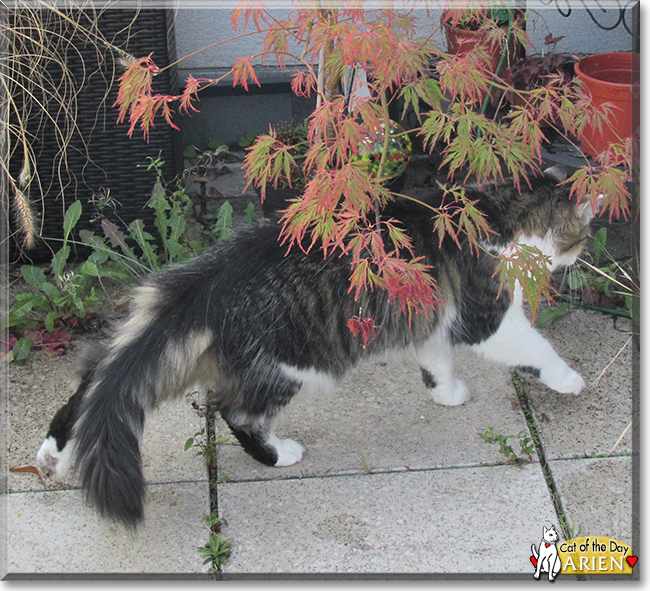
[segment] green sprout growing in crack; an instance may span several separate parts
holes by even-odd
[[[529,436],[525,430],[521,430],[517,435],[504,435],[500,433],[495,433],[493,426],[489,426],[483,433],[478,434],[481,439],[489,444],[497,444],[499,447],[499,452],[505,456],[510,463],[523,463],[527,461],[532,461],[532,455],[535,451],[535,445],[533,439]],[[519,445],[519,453],[528,458],[526,459],[519,456],[515,451],[512,445],[508,441],[512,439],[516,439]]]
[[[210,573],[221,573],[223,567],[226,563],[230,555],[231,551],[230,540],[224,539],[221,533],[221,528],[228,525],[226,520],[213,513],[203,517],[209,532],[209,538],[205,545],[198,548],[198,552],[204,560],[203,564],[210,564]]]

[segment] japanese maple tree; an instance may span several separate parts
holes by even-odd
[[[437,304],[435,282],[426,265],[414,255],[411,241],[397,221],[380,216],[382,209],[395,195],[386,188],[385,148],[377,171],[371,172],[357,156],[362,139],[390,127],[389,104],[400,100],[403,113],[412,108],[419,122],[418,132],[426,150],[439,152],[450,175],[443,206],[431,211],[439,241],[448,235],[460,246],[462,238],[476,252],[492,231],[461,185],[471,176],[480,184],[498,182],[510,176],[519,187],[542,166],[543,119],[567,138],[577,135],[587,121],[607,119],[606,109],[591,116],[587,108],[589,100],[577,85],[559,76],[549,76],[544,86],[524,91],[513,88],[504,77],[493,76],[488,55],[482,48],[460,55],[448,55],[432,41],[432,36],[418,36],[415,8],[396,10],[390,1],[368,10],[361,1],[319,5],[299,2],[286,19],[278,19],[257,1],[243,2],[232,13],[232,24],[240,36],[263,33],[265,38],[258,54],[239,58],[229,72],[218,80],[188,78],[183,94],[173,96],[153,94],[151,81],[160,71],[149,56],[132,60],[120,81],[119,121],[129,120],[131,134],[139,124],[145,136],[159,115],[172,125],[174,103],[182,114],[195,110],[199,91],[232,76],[235,85],[259,84],[253,63],[274,61],[277,66],[290,72],[294,94],[317,97],[316,107],[309,119],[305,158],[299,163],[294,156],[296,146],[284,142],[275,129],[258,137],[246,155],[247,180],[260,188],[263,199],[267,185],[290,184],[299,165],[308,182],[301,196],[289,205],[282,218],[282,236],[288,248],[321,248],[325,257],[344,252],[351,256],[350,290],[358,295],[361,290],[385,289],[406,314],[425,312]],[[599,194],[606,194],[604,206],[611,216],[630,214],[628,183],[631,167],[631,143],[613,147],[595,164],[586,163],[571,179],[574,193],[589,193],[595,208]],[[499,272],[503,286],[512,286],[515,279],[532,274],[535,280],[522,282],[522,289],[535,314],[541,295],[549,295],[550,274],[543,271],[541,253],[517,251],[501,257]],[[507,28],[497,26],[487,9],[470,8],[472,18],[480,18],[490,33],[489,42],[505,47],[509,37],[527,43],[522,19],[509,18]],[[523,104],[498,117],[489,118],[481,107],[488,89],[521,96]],[[361,313],[350,320],[349,328],[366,342],[374,335],[373,323]],[[348,78],[360,68],[367,75],[367,97],[351,96]],[[512,9],[511,0],[494,1],[502,9]],[[384,133],[384,149],[390,137]]]

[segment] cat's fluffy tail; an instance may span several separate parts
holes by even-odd
[[[75,459],[82,485],[89,500],[105,516],[115,518],[127,525],[134,526],[143,519],[145,487],[140,448],[140,441],[146,413],[165,397],[175,394],[192,384],[194,367],[211,343],[211,335],[207,329],[201,330],[185,322],[181,310],[162,312],[164,296],[154,285],[141,288],[134,301],[135,305],[133,312],[104,350],[103,358],[96,360],[92,378],[88,383],[73,433]]]

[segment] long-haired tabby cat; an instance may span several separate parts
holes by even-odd
[[[360,340],[352,335],[346,322],[360,312],[374,320],[378,336],[368,344],[367,354],[393,348],[410,349],[421,367],[423,380],[438,405],[460,405],[468,399],[468,387],[452,375],[453,346],[465,342],[487,358],[533,370],[542,382],[560,393],[579,393],[585,381],[560,358],[524,315],[521,294],[500,293],[494,258],[487,252],[475,253],[446,239],[439,248],[429,210],[411,203],[393,205],[389,214],[398,219],[413,241],[416,254],[432,267],[441,304],[427,314],[417,314],[410,320],[392,304],[383,289],[362,293],[356,301],[349,289],[350,261],[348,256],[324,258],[318,249],[306,254],[295,248],[288,255],[279,243],[279,224],[267,222],[241,232],[186,264],[171,268],[147,280],[135,293],[130,314],[111,339],[85,357],[76,393],[56,415],[38,455],[38,462],[49,474],[60,478],[74,462],[90,501],[104,514],[133,525],[142,519],[145,487],[139,445],[147,412],[167,397],[179,396],[195,383],[212,392],[212,402],[246,452],[265,464],[285,467],[301,460],[303,449],[295,440],[277,438],[270,425],[275,415],[303,387],[330,387],[365,353]],[[485,249],[497,253],[515,242],[534,244],[552,259],[552,267],[574,263],[588,236],[592,209],[588,202],[569,198],[569,190],[552,178],[533,178],[531,187],[520,192],[511,186],[467,191],[496,233]],[[431,192],[430,204],[440,203],[442,192]]]

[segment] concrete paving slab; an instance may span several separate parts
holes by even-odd
[[[101,517],[83,501],[81,492],[77,490],[14,493],[7,495],[8,515],[8,579],[28,574],[123,573],[184,573],[198,575],[207,572],[196,549],[207,541],[208,534],[201,517],[211,510],[206,482],[153,485],[149,487],[144,523],[135,534]]]
[[[506,459],[494,445],[488,445],[477,435],[492,425],[501,434],[514,435],[527,428],[508,369],[478,357],[466,348],[459,348],[456,360],[457,376],[465,380],[472,392],[471,400],[459,407],[445,407],[435,404],[422,382],[418,365],[410,359],[365,360],[347,375],[333,394],[297,396],[279,416],[274,429],[279,438],[290,437],[304,445],[305,453],[301,462],[288,468],[268,468],[254,461],[235,443],[219,446],[219,475],[234,481],[382,471],[464,466],[485,463],[503,463]],[[219,420],[217,426],[220,433],[229,433],[226,424]]]
[[[480,467],[400,473],[372,474],[310,479],[227,483],[218,487],[220,513],[229,521],[224,533],[232,542],[233,553],[225,568],[227,574],[260,573],[521,573],[523,578],[532,577],[532,566],[529,560],[531,543],[538,543],[543,526],[558,523],[539,463],[520,466]]]
[[[583,310],[574,310],[547,329],[542,331],[567,363],[582,375],[589,387],[577,396],[557,394],[532,378],[522,378],[538,428],[547,459],[586,457],[594,455],[608,455],[616,445],[615,453],[632,452],[632,427],[617,445],[618,440],[632,422],[632,341],[623,349],[630,336],[631,324],[626,318],[615,321],[601,313]]]
[[[633,528],[634,518],[632,508],[633,481],[631,457],[614,457],[572,460],[558,460],[549,462],[549,468],[557,488],[568,521],[574,532],[574,537],[589,536],[602,536],[616,539],[629,545],[633,543]],[[638,515],[636,526],[638,528]]]
[[[22,364],[11,364],[8,370],[9,377],[8,460],[9,467],[32,465],[45,436],[50,422],[56,410],[66,402],[71,393],[70,382],[74,375],[76,364],[82,345],[73,346],[67,355],[55,358],[36,351]],[[155,483],[196,480],[205,480],[207,476],[205,462],[192,451],[184,451],[185,441],[196,433],[204,426],[205,422],[192,407],[189,400],[179,399],[164,403],[150,415],[145,426],[142,447],[144,472],[148,482]],[[35,475],[9,472],[8,485],[10,491],[41,490],[45,488]],[[63,489],[77,486],[76,476],[72,474],[60,485],[48,480],[47,488]]]

